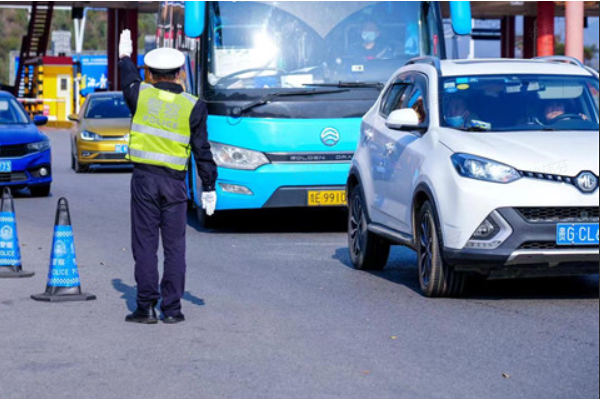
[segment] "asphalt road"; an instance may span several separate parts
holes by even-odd
[[[36,272],[34,279],[0,281],[0,397],[5,398],[249,398],[466,398],[599,398],[599,277],[483,283],[462,300],[428,300],[419,295],[414,254],[401,248],[394,250],[389,269],[381,273],[359,272],[351,269],[346,244],[344,216],[339,213],[288,211],[264,213],[237,213],[229,216],[221,232],[200,232],[190,213],[188,235],[189,272],[183,310],[189,321],[179,326],[141,326],[124,324],[124,317],[135,305],[135,287],[129,235],[129,172],[99,172],[79,176],[70,170],[68,132],[50,132],[53,146],[55,181],[52,198],[32,199],[25,192],[16,199],[18,224],[25,268]],[[36,303],[28,297],[45,289],[56,202],[62,195],[69,199],[84,290],[99,296],[96,302],[67,304]]]

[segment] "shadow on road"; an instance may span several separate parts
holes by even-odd
[[[471,278],[469,282],[469,289],[463,298],[469,300],[555,300],[598,299],[600,295],[600,283],[598,275],[584,277],[523,279],[488,281],[481,279]],[[416,258],[410,250],[400,247],[393,247],[388,266],[384,271],[365,271],[372,275],[403,286],[421,295],[421,292],[417,272]],[[348,248],[341,248],[336,251],[332,258],[348,268],[354,269],[350,257]]]
[[[269,210],[252,210],[220,212],[212,224],[210,229],[205,229],[200,226],[194,210],[190,210],[188,217],[188,225],[200,232],[205,232],[213,234],[230,234],[281,233],[340,233],[346,231],[347,219],[347,211],[342,209],[271,209]]]
[[[137,291],[135,287],[127,285],[120,279],[113,279],[112,284],[114,289],[118,292],[122,294],[121,299],[125,300],[129,311],[134,312],[137,308]],[[182,299],[196,306],[205,306],[205,301],[195,296],[189,292],[185,292]]]

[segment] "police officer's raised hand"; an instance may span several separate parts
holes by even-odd
[[[212,191],[214,192],[206,192],[202,194],[202,206],[205,211],[207,216],[211,216],[214,215],[216,208],[217,201],[217,197],[216,192]]]
[[[119,52],[119,58],[131,57],[133,50],[133,44],[131,36],[131,31],[127,29],[122,32],[120,37]]]

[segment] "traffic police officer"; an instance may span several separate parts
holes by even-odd
[[[186,172],[192,152],[203,184],[202,204],[208,216],[214,213],[217,200],[215,189],[217,170],[209,144],[206,124],[207,112],[205,103],[186,93],[178,82],[180,71],[186,61],[182,52],[172,49],[159,49],[149,52],[145,57],[145,64],[149,68],[152,85],[142,83],[136,66],[130,57],[133,51],[130,31],[126,30],[122,33],[119,47],[121,82],[125,99],[133,115],[128,159],[135,164],[131,184],[131,202],[132,248],[135,261],[135,277],[137,284],[137,310],[126,318],[127,322],[154,324],[158,322],[155,309],[162,295],[163,322],[171,324],[182,322],[186,319],[181,311],[181,299],[184,293],[186,266],[185,254],[186,244],[187,205]],[[159,288],[158,256],[159,236],[162,236],[165,259],[163,278]]]

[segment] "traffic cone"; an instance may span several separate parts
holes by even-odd
[[[28,278],[34,276],[34,273],[23,271],[17,229],[16,217],[14,209],[14,201],[10,188],[5,188],[2,195],[0,210],[0,279],[11,278]]]
[[[50,302],[66,302],[95,300],[96,296],[84,293],[82,293],[74,243],[74,238],[67,199],[61,198],[58,202],[51,258],[50,263],[48,281],[45,293],[31,296],[32,300]]]

